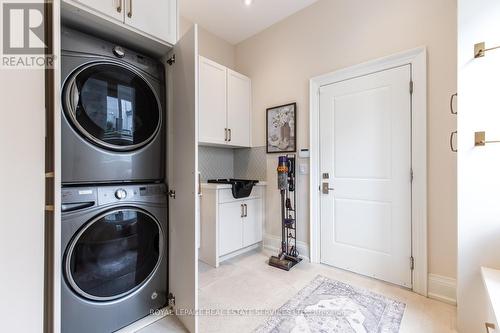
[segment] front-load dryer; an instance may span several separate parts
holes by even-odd
[[[63,187],[62,192],[61,251],[62,265],[61,296],[61,320],[63,333],[106,333],[113,332],[134,322],[165,306],[167,302],[167,205],[166,188],[164,184],[107,186],[97,187]]]
[[[85,184],[127,182],[153,182],[164,179],[165,122],[165,71],[161,62],[115,44],[65,27],[62,32],[62,114],[62,184]]]

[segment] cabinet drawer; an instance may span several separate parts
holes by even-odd
[[[218,190],[219,194],[218,203],[223,203],[253,199],[261,198],[262,196],[262,187],[260,186],[255,186],[252,190],[250,196],[246,198],[236,199],[233,197],[231,189],[222,189]]]

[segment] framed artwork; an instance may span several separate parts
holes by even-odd
[[[296,152],[297,148],[296,123],[296,117],[297,107],[296,103],[292,103],[267,109],[266,131],[267,153],[291,153]]]

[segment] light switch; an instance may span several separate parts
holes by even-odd
[[[302,163],[299,166],[299,173],[302,175],[307,175],[309,172],[308,164]]]

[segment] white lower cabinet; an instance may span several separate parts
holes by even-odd
[[[224,203],[219,205],[219,255],[222,256],[238,250],[243,247],[243,235],[242,210],[243,204],[239,202],[232,202],[230,203]]]
[[[218,267],[220,262],[260,246],[263,237],[264,205],[264,184],[256,185],[248,198],[240,199],[234,199],[232,195],[231,189],[224,185],[206,184],[202,186],[202,192],[200,222],[201,226],[201,239],[199,253],[200,260],[214,267]]]

